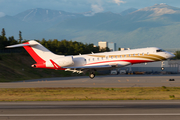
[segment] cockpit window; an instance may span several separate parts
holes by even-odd
[[[165,50],[159,49],[157,50],[155,51],[157,52],[165,52]]]

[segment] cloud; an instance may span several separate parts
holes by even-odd
[[[87,13],[83,14],[86,16],[91,16],[97,13],[103,12],[104,10],[103,6],[102,8],[103,4],[102,0],[92,0],[90,1],[91,7],[91,11]]]
[[[94,13],[97,13],[105,11],[104,10],[102,6],[97,4],[92,4],[91,6],[93,14]]]
[[[119,5],[122,3],[127,3],[125,1],[121,0],[113,0],[113,2]]]
[[[1,12],[0,13],[0,17],[6,16],[5,15],[5,13]]]

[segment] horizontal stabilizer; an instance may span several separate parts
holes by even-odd
[[[7,48],[11,48],[18,47],[29,46],[33,46],[38,44],[36,43],[32,43],[34,44],[19,44],[8,46],[5,47]]]

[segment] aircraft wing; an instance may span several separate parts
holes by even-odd
[[[95,66],[85,66],[71,67],[63,67],[65,68],[74,69],[72,68],[77,69],[85,69],[98,68],[109,68],[113,66],[109,65],[97,65]]]
[[[65,67],[63,68],[76,69],[90,69],[95,68],[96,69],[107,68],[118,67],[122,67],[132,64],[129,62],[123,62],[120,64],[115,64],[117,63],[103,65],[88,65],[84,66],[70,67]]]

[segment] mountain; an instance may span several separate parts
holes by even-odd
[[[92,43],[97,44],[98,41],[116,42],[118,47],[128,47],[132,48],[145,47],[151,47],[151,46],[163,48],[179,48],[180,42],[179,40],[180,36],[179,32],[180,30],[180,8],[173,7],[166,4],[154,4],[156,5],[137,10],[135,9],[129,9],[121,13],[121,15],[110,12],[98,13],[90,16],[91,12],[83,13],[79,14],[53,10],[43,9],[33,9],[25,11],[14,16],[5,16],[0,18],[0,26],[3,26],[8,34],[12,35],[16,32],[18,38],[18,31],[21,30],[22,32],[22,37],[25,39],[37,39],[41,40],[42,38],[49,39],[56,39],[60,40],[64,39],[82,42],[87,43]]]
[[[19,32],[20,29],[22,31],[26,34],[29,32],[27,28],[31,28],[32,25],[26,24],[28,23],[23,22],[16,18],[11,16],[6,15],[6,16],[0,18],[0,24],[1,28],[5,28],[6,32],[6,36],[18,36]]]
[[[173,7],[163,3],[159,4],[155,4],[154,6],[148,7],[141,9],[138,10],[133,13],[142,12],[151,12],[153,13],[149,15],[149,17],[158,16],[160,16],[166,14],[171,14],[180,13],[180,8]]]
[[[63,21],[49,29],[41,33],[40,35],[44,35],[48,40],[51,36],[58,39],[70,39],[87,43],[93,43],[97,44],[98,41],[102,41],[115,42],[120,47],[130,47],[132,48],[154,46],[164,48],[178,48],[180,43],[178,40],[180,34],[177,32],[180,31],[180,21],[179,8],[172,7],[165,4],[156,4],[156,5],[137,10],[127,15],[123,16],[113,13],[107,12],[109,13],[99,13],[92,16]]]
[[[16,38],[18,38],[19,31],[22,31],[22,34],[24,39],[36,39],[33,35],[37,33],[41,32],[47,29],[48,29],[54,25],[55,25],[62,21],[69,19],[74,19],[80,17],[84,17],[83,12],[82,14],[72,13],[62,11],[46,9],[37,8],[35,9],[30,9],[20,13],[14,16],[8,16],[0,17],[0,24],[1,28],[5,28],[6,32],[6,36],[13,36]]]
[[[31,37],[27,38],[28,35],[38,33],[39,31],[43,31],[43,30],[47,29],[52,26],[51,24],[45,25],[47,24],[39,23],[30,23],[23,21],[22,21],[17,18],[13,16],[5,16],[0,18],[0,23],[1,29],[4,28],[5,28],[6,34],[6,36],[13,36],[17,39],[19,35],[19,31],[22,31],[23,39],[30,39],[28,38],[32,39]],[[35,39],[34,37],[33,39]]]
[[[123,17],[118,14],[117,14],[110,12],[106,12],[108,13],[98,13],[93,16],[88,16],[75,19],[71,19],[64,21],[63,21],[49,29],[41,33],[36,35],[37,39],[39,35],[40,36],[43,36],[48,39],[52,39],[49,37],[53,36],[53,38],[58,39],[72,39],[79,37],[83,34],[85,35],[87,34],[91,34],[87,31],[99,30],[109,29],[109,30],[118,26],[112,26],[112,25],[108,23],[110,23],[114,21],[119,20]],[[95,40],[89,40],[92,42],[98,42]],[[82,42],[86,42],[86,38],[85,40],[82,40]],[[86,33],[83,32],[85,32],[86,30]]]
[[[120,13],[120,15],[124,16],[129,14],[139,9],[134,8],[130,8],[126,10],[125,10]]]
[[[62,21],[68,19],[77,18],[75,17],[80,17],[84,16],[82,14],[70,13],[63,11],[53,10],[47,9],[37,8],[35,9],[30,9],[20,13],[14,16],[15,17],[22,21],[29,22],[39,23],[42,22],[53,22]]]
[[[137,10],[133,12],[128,15],[129,17],[129,19],[136,20],[141,20],[145,19],[154,18],[160,17],[164,15],[169,15],[180,14],[180,8],[173,7],[163,3],[159,4],[155,4],[154,6],[147,7]]]

